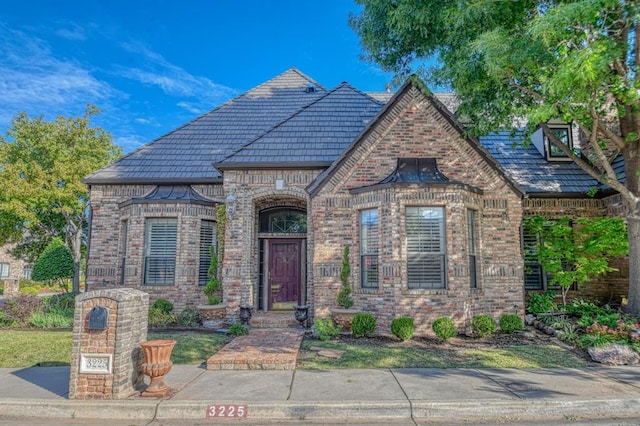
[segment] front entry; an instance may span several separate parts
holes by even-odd
[[[272,310],[293,309],[296,305],[300,303],[299,298],[301,292],[302,272],[301,266],[302,256],[302,241],[298,239],[273,239],[268,241],[268,258],[267,287],[268,309]]]

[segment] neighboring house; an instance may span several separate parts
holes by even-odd
[[[547,284],[544,272],[523,255],[522,245],[533,237],[521,234],[523,217],[538,213],[554,216],[597,216],[618,214],[623,202],[607,189],[592,198],[585,193],[598,184],[536,134],[527,148],[508,132],[492,134],[479,140],[467,137],[452,112],[456,99],[449,94],[431,95],[412,79],[395,93],[364,93],[345,83],[329,90],[293,68],[158,139],[84,179],[91,191],[90,240],[86,281],[89,289],[132,287],[172,300],[178,309],[204,302],[202,291],[209,262],[208,247],[216,241],[216,205],[227,204],[223,261],[220,265],[224,299],[232,316],[244,302],[262,311],[290,309],[296,304],[309,303],[314,316],[325,316],[336,304],[344,246],[351,247],[351,279],[356,307],[375,314],[381,329],[387,329],[393,317],[414,316],[419,332],[428,332],[435,317],[450,316],[463,328],[475,314],[524,313],[525,290],[544,290]],[[606,299],[627,293],[623,275],[588,287],[584,295]],[[579,148],[570,126],[559,123],[553,129]]]
[[[11,245],[0,246],[0,281],[10,279],[19,280],[23,278],[30,279],[31,275],[32,265],[22,259],[18,259],[11,255],[10,251],[14,247]]]

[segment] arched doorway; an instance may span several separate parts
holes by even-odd
[[[307,217],[305,209],[294,207],[273,207],[259,211],[259,220],[258,233],[260,252],[259,309],[265,311],[292,310],[297,305],[305,302],[306,286],[306,247]]]

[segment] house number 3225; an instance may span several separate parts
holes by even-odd
[[[247,405],[239,405],[223,404],[221,405],[211,405],[207,407],[207,417],[234,418],[247,418]]]

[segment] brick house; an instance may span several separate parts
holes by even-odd
[[[343,249],[349,245],[355,307],[376,315],[380,329],[386,331],[393,317],[414,316],[418,332],[428,332],[435,317],[451,316],[462,329],[480,312],[497,317],[506,312],[524,313],[525,290],[543,290],[547,287],[545,272],[523,257],[522,218],[535,213],[562,216],[596,216],[620,214],[622,201],[604,187],[595,198],[585,194],[598,183],[553,149],[540,132],[526,148],[507,131],[478,139],[467,137],[452,111],[456,104],[449,94],[431,94],[419,81],[410,80],[394,94],[361,92],[345,82],[330,90],[295,69],[291,69],[148,144],[84,179],[91,191],[91,219],[87,274],[88,289],[131,287],[172,300],[177,308],[192,307],[206,300],[202,292],[210,260],[207,249],[218,240],[216,206],[226,204],[223,262],[219,265],[228,315],[235,315],[240,304],[247,303],[264,312],[292,309],[295,304],[310,304],[313,317],[325,317],[336,304]],[[585,290],[585,295],[605,298],[627,293],[624,272]],[[580,145],[570,126],[559,123],[552,128],[570,144]]]

